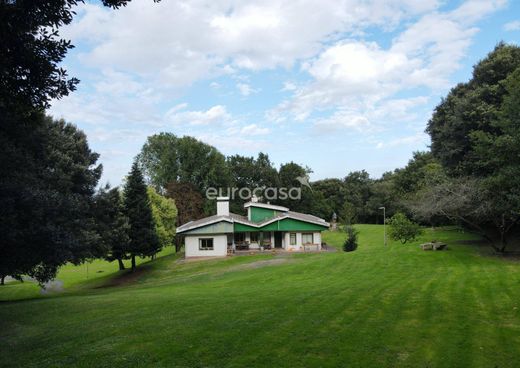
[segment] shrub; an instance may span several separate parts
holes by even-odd
[[[403,213],[397,213],[388,221],[389,227],[389,235],[392,240],[399,240],[403,244],[415,240],[423,231],[420,226],[416,223],[407,218]]]
[[[343,250],[346,252],[350,252],[356,250],[358,245],[357,243],[358,237],[358,232],[353,226],[347,225],[345,228],[345,232],[347,233],[347,237],[343,245]]]

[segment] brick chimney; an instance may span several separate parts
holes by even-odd
[[[217,197],[217,215],[220,216],[229,216],[229,197]]]

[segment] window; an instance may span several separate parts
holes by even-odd
[[[313,238],[313,233],[303,233],[302,236],[302,243],[305,244],[312,244],[314,243]]]
[[[297,242],[296,233],[290,233],[290,245],[296,245]]]
[[[263,245],[266,246],[270,245],[271,243],[271,233],[269,232],[263,232]]]
[[[214,249],[213,242],[213,238],[200,238],[199,241],[199,250],[212,250]]]
[[[253,243],[257,243],[258,241],[258,237],[259,233],[257,232],[251,232],[250,235],[250,242]]]
[[[245,241],[245,233],[234,233],[234,239],[235,243],[240,243]]]

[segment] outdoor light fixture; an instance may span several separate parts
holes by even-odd
[[[384,207],[379,207],[380,211],[381,209],[383,210],[384,222],[384,243],[385,247],[387,245],[386,228],[386,208]]]

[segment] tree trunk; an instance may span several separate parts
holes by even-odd
[[[136,267],[135,255],[132,255],[131,262],[131,266],[132,272],[134,272]]]
[[[0,279],[0,285],[4,285],[5,283],[4,284],[5,278],[5,276],[1,276]]]
[[[505,253],[507,245],[507,241],[505,235],[502,235],[501,238],[501,242],[500,253]]]
[[[122,259],[118,259],[119,268],[120,272],[121,270],[125,270],[125,267],[123,262]]]
[[[175,245],[176,253],[180,252],[182,243],[182,237],[180,236],[176,236],[175,239]]]

